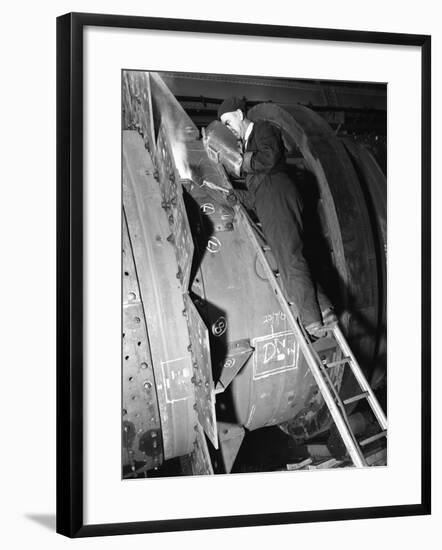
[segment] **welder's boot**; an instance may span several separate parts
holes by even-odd
[[[332,325],[336,324],[338,321],[337,315],[335,313],[332,307],[330,307],[320,313],[322,314],[323,325],[326,327],[330,327]]]
[[[324,335],[324,331],[325,327],[324,326],[321,322],[317,321],[305,326],[305,328],[312,342],[320,338]]]

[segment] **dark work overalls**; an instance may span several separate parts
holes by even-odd
[[[303,244],[302,201],[296,186],[287,174],[282,137],[279,130],[267,121],[260,120],[255,122],[247,143],[242,169],[246,177],[248,204],[253,206],[262,225],[263,232],[275,258],[289,300],[294,302],[302,321],[305,325],[322,320],[316,289],[311,278],[310,270],[303,254]],[[322,312],[329,307],[330,303],[319,288]]]

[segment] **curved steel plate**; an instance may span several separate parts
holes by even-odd
[[[170,231],[167,219],[161,206],[161,197],[159,187],[153,176],[153,167],[150,156],[144,147],[142,139],[136,132],[126,130],[123,134],[123,199],[139,282],[142,301],[145,307],[146,320],[150,343],[160,412],[165,459],[189,453],[193,447],[196,416],[193,406],[195,401],[193,385],[191,381],[192,367],[190,352],[188,351],[189,339],[186,321],[182,313],[184,305],[181,285],[176,276],[178,269],[174,248],[166,239]]]
[[[123,390],[122,401],[122,421],[123,467],[130,467],[130,473],[124,472],[125,477],[135,475],[140,468],[147,470],[160,466],[163,458],[162,443],[160,420],[152,362],[147,334],[146,324],[136,271],[125,216],[123,216],[123,333],[122,386]]]
[[[207,329],[203,321],[190,296],[185,294],[186,314],[192,348],[193,370],[193,382],[195,386],[195,393],[198,418],[207,435],[215,448],[218,448],[218,439],[215,408],[215,396],[211,362],[209,338]]]

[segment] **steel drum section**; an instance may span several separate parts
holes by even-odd
[[[298,380],[308,380],[309,385],[314,383],[307,373],[308,368],[299,351],[292,332],[273,292],[240,219],[234,218],[231,231],[215,231],[207,237],[205,250],[198,250],[201,258],[200,273],[203,282],[195,290],[199,292],[203,289],[206,306],[203,315],[211,333],[212,349],[212,360],[215,374],[221,372],[226,360],[229,344],[241,340],[248,340],[255,349],[251,357],[233,381],[230,389],[234,405],[236,421],[250,429],[277,424],[293,417],[304,405],[305,386]],[[211,200],[212,209],[208,207],[208,198],[199,193],[193,195],[206,217],[217,216],[221,205]],[[215,220],[211,227],[216,227]]]
[[[196,420],[196,414],[193,408],[194,399],[194,387],[191,382],[192,370],[191,356],[188,347],[190,343],[186,321],[182,313],[184,306],[182,288],[177,278],[178,267],[174,247],[167,240],[170,230],[165,212],[161,206],[162,199],[158,183],[154,177],[153,164],[140,136],[135,131],[125,131],[123,135],[123,199],[134,256],[145,315],[151,350],[160,414],[164,456],[165,460],[191,452],[195,438],[194,427]]]
[[[193,364],[193,373],[192,380],[195,387],[195,395],[198,418],[205,432],[215,448],[218,448],[218,439],[216,422],[215,403],[215,396],[210,353],[210,346],[208,332],[206,327],[189,295],[185,295],[186,310],[186,314],[189,331]]]
[[[134,263],[132,248],[129,240],[125,216],[123,216],[123,333],[122,386],[123,390],[122,403],[122,418],[123,470],[124,477],[130,477],[160,466],[163,459],[161,429],[155,382],[143,308],[140,297],[140,291]]]

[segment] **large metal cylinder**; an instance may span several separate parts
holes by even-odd
[[[247,235],[243,221],[234,216],[232,206],[216,188],[228,189],[232,186],[227,174],[238,176],[242,155],[233,134],[217,120],[207,127],[205,139],[200,139],[198,130],[159,77],[133,74],[125,78],[128,83],[126,120],[142,134],[144,140],[125,140],[133,150],[125,156],[140,166],[127,165],[127,175],[146,168],[141,154],[150,156],[149,178],[134,178],[133,188],[144,190],[137,195],[138,218],[144,226],[145,245],[157,267],[149,270],[150,284],[167,290],[169,298],[159,301],[152,289],[140,285],[144,310],[159,316],[146,318],[157,390],[155,424],[161,419],[163,456],[167,458],[190,453],[202,425],[215,447],[217,443],[216,420],[254,430],[264,426],[281,425],[298,438],[308,438],[330,426],[330,417],[308,367]],[[287,149],[288,171],[299,187],[305,203],[305,249],[314,275],[336,306],[341,324],[360,363],[368,375],[377,366],[385,369],[385,214],[380,211],[384,182],[372,164],[350,144],[344,145],[323,119],[309,109],[298,106],[286,110],[275,104],[258,104],[247,115],[252,120],[265,119],[280,127]],[[331,374],[336,386],[342,388],[343,398],[354,393],[354,384],[340,367]],[[335,352],[326,341],[318,341],[317,350],[323,360],[333,361]],[[146,264],[146,253],[140,248],[134,251],[135,268]],[[148,113],[144,113],[130,91],[136,91]],[[128,218],[129,239],[133,239],[134,223]],[[366,173],[367,193],[361,182],[362,173]],[[129,383],[124,390],[125,399],[131,398]],[[148,144],[152,154],[141,151]],[[161,206],[154,209],[152,196]],[[210,189],[203,181],[215,184]],[[143,204],[150,199],[150,208]]]

